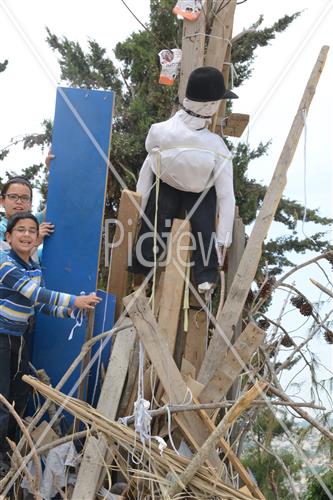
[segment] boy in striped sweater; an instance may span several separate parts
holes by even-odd
[[[39,224],[35,216],[28,212],[21,212],[13,215],[8,221],[5,237],[11,248],[8,254],[2,252],[0,266],[0,392],[6,399],[15,404],[15,409],[21,415],[25,408],[29,393],[29,387],[21,379],[23,375],[29,373],[29,358],[24,336],[28,328],[29,318],[34,315],[36,311],[62,318],[69,318],[73,308],[88,309],[93,309],[100,300],[95,294],[77,296],[49,290],[43,286],[42,275],[40,268],[31,258],[31,253],[38,240],[39,232]],[[8,448],[6,437],[14,439],[16,430],[14,421],[10,418],[8,411],[4,406],[0,405],[0,478],[6,471],[8,460],[6,454]]]

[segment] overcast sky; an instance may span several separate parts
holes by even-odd
[[[56,88],[59,83],[59,69],[55,55],[45,42],[45,25],[58,36],[65,36],[86,46],[88,37],[97,40],[111,55],[116,43],[125,39],[131,32],[139,30],[140,26],[119,0],[86,2],[34,0],[30,2],[23,0],[0,0],[0,62],[7,58],[9,62],[7,70],[0,74],[0,149],[8,144],[12,138],[27,133],[40,131],[40,124],[44,118],[53,118]],[[249,172],[251,176],[268,183],[271,177],[290,127],[309,76],[322,45],[332,45],[333,7],[331,0],[281,0],[277,2],[262,0],[249,0],[237,7],[234,29],[234,35],[256,21],[260,14],[264,14],[264,26],[268,26],[284,15],[303,10],[302,15],[268,47],[257,49],[253,77],[236,90],[240,98],[234,103],[234,111],[251,114],[251,122],[249,130],[245,137],[254,148],[259,142],[273,141],[268,155],[252,163]],[[319,207],[322,215],[332,215],[332,131],[333,101],[332,96],[333,54],[330,53],[307,119],[307,205],[312,208]],[[303,153],[304,141],[302,137],[288,176],[288,183],[285,194],[293,199],[304,202],[304,168]],[[17,146],[0,166],[1,171],[8,169],[17,171],[33,162],[43,161],[43,156],[39,151],[24,152]],[[128,4],[144,23],[149,19],[149,0],[128,0]],[[306,286],[314,300],[319,294],[307,284],[309,275],[321,280],[322,276],[315,268],[307,273],[303,273],[296,284],[301,287]],[[332,366],[332,349],[318,339],[318,353],[327,366]],[[274,227],[274,234],[282,228]],[[305,230],[311,233],[312,227]]]

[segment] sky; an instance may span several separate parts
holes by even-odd
[[[52,118],[54,113],[56,87],[60,82],[60,73],[56,56],[45,42],[46,27],[59,36],[65,36],[86,46],[88,37],[94,39],[111,54],[117,42],[122,41],[131,33],[142,29],[120,0],[85,2],[35,0],[28,2],[21,0],[0,0],[0,62],[9,59],[8,69],[0,75],[0,150],[10,143],[12,139],[28,133],[41,131],[41,122],[46,118]],[[241,139],[246,140],[255,148],[259,142],[272,141],[268,155],[251,163],[248,175],[268,184],[271,178],[309,76],[317,58],[322,45],[332,45],[333,5],[332,0],[281,0],[277,2],[262,0],[248,0],[237,7],[233,35],[250,27],[262,13],[264,17],[263,26],[269,26],[285,14],[304,11],[283,34],[278,34],[268,47],[257,49],[252,78],[236,90],[240,98],[234,103],[234,111],[250,114],[250,126]],[[333,101],[331,93],[333,72],[333,53],[330,52],[306,121],[306,171],[304,157],[304,136],[302,136],[293,162],[290,168],[285,195],[312,208],[319,208],[321,215],[332,216],[332,131]],[[0,175],[6,170],[18,171],[33,162],[40,163],[46,155],[36,150],[23,152],[21,147],[15,147],[5,161],[0,163]],[[313,286],[309,285],[309,277],[313,277],[326,284],[322,274],[313,266],[308,270],[299,274],[296,280],[297,286],[306,290],[312,300],[317,300],[319,296]],[[144,23],[149,19],[149,0],[128,0],[128,4]],[[323,363],[332,369],[332,348],[319,339],[316,343],[316,350]],[[288,313],[285,320],[287,329],[298,327],[302,319]],[[284,229],[275,224],[269,235],[283,234]],[[306,234],[317,228],[307,224],[305,228]],[[282,297],[273,313],[278,316]],[[305,260],[309,256],[298,257],[297,261]]]

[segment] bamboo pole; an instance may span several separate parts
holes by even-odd
[[[282,196],[287,180],[286,174],[291,163],[304,125],[304,113],[307,114],[326,60],[329,47],[323,46],[309,78],[295,117],[279,159],[271,182],[266,192],[262,207],[257,218],[226,301],[221,313],[217,319],[219,326],[216,330],[211,341],[201,368],[198,379],[202,383],[206,385],[213,377],[218,376],[221,355],[228,347],[233,331],[242,311],[252,282],[255,276],[262,252],[262,246],[274,217],[277,208]],[[218,398],[218,392],[215,397]]]

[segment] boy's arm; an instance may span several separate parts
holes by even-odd
[[[7,287],[23,295],[34,303],[41,303],[53,306],[59,306],[73,308],[76,296],[60,292],[52,291],[40,286],[32,279],[28,278],[26,274],[13,263],[8,260],[0,265],[0,281]]]
[[[57,306],[51,306],[47,304],[42,304],[38,303],[40,304],[36,304],[35,309],[38,312],[40,312],[49,316],[51,316],[64,319],[69,318],[71,317],[71,313],[72,309],[67,307]]]

